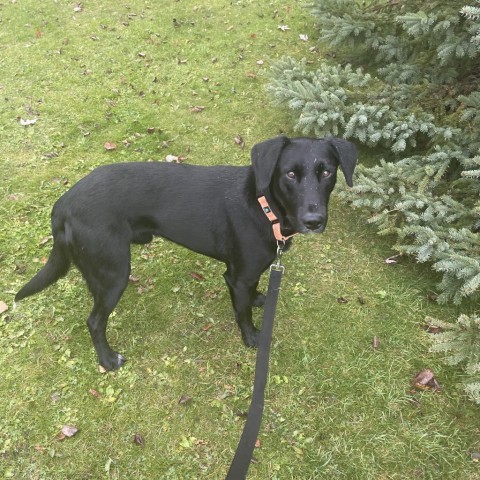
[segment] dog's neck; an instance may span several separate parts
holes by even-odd
[[[285,225],[286,222],[282,221],[285,217],[281,220],[274,212],[273,208],[278,212],[281,210],[279,209],[270,195],[262,195],[257,199],[264,213],[270,222],[272,226],[272,230],[275,238],[278,242],[282,242],[284,243],[299,232],[296,232],[287,225]]]

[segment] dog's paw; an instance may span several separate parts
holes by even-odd
[[[113,352],[103,359],[99,361],[99,365],[108,371],[113,371],[121,368],[123,364],[127,361],[125,357],[119,353],[111,351]]]
[[[255,307],[261,307],[264,305],[266,298],[267,297],[263,294],[259,292],[257,292],[256,296],[253,301],[252,305]]]
[[[259,330],[254,327],[253,327],[247,332],[242,331],[242,338],[244,343],[246,347],[252,348],[257,347],[258,343]]]

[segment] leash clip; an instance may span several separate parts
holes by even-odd
[[[273,270],[281,272],[282,274],[285,272],[285,268],[283,264],[281,262],[281,257],[283,253],[283,251],[285,247],[285,241],[283,240],[277,240],[277,248],[276,259],[274,263],[270,266],[270,272]]]

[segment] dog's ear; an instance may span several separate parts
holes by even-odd
[[[282,135],[271,139],[267,140],[258,144],[254,145],[251,151],[251,159],[255,176],[257,197],[263,195],[268,189],[272,179],[276,165],[282,150],[288,142],[288,138]]]
[[[347,185],[351,187],[353,186],[353,174],[356,164],[358,156],[356,146],[352,142],[339,138],[334,137],[330,137],[327,139],[333,147],[337,155],[339,163],[346,180]]]

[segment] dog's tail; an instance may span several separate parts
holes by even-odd
[[[65,247],[63,243],[62,239],[56,239],[48,260],[44,267],[15,295],[15,302],[41,291],[62,277],[65,276],[69,269],[71,262]]]

